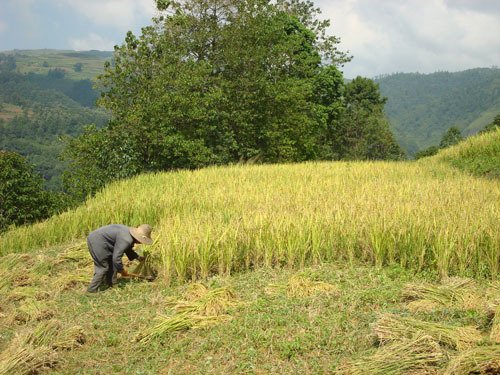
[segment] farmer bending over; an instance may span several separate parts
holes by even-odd
[[[136,228],[118,224],[112,224],[100,228],[90,233],[87,238],[87,242],[89,250],[94,262],[94,275],[87,291],[92,293],[97,292],[100,285],[106,280],[108,287],[111,287],[117,272],[124,276],[129,275],[122,265],[122,257],[125,253],[130,261],[137,259],[143,261],[144,257],[138,255],[133,249],[134,245],[139,243],[148,245],[152,243],[151,235],[152,227],[147,224],[143,224]]]

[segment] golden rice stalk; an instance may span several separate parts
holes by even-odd
[[[64,350],[73,349],[82,345],[85,341],[85,337],[83,328],[79,326],[73,326],[68,328],[64,328],[61,323],[55,320],[51,320],[39,323],[27,338],[27,342],[36,346],[46,346],[56,350]]]
[[[495,343],[500,344],[500,306],[497,306],[496,309],[494,317],[492,321],[492,326],[490,334],[490,340]]]
[[[69,247],[64,251],[58,254],[55,263],[71,262],[84,263],[91,264],[92,260],[90,255],[85,240]]]
[[[8,293],[7,298],[8,301],[18,301],[23,300],[29,298],[37,299],[38,300],[46,299],[51,296],[47,291],[43,291],[36,287],[32,286],[26,286],[24,287],[20,287],[13,289]]]
[[[57,336],[61,330],[61,325],[58,321],[54,320],[50,320],[41,322],[31,331],[25,335],[25,342],[32,345],[37,346],[44,346],[51,347],[54,340]]]
[[[59,332],[51,344],[54,349],[61,350],[71,350],[81,346],[86,342],[86,338],[84,330],[81,326],[72,326]]]
[[[464,309],[485,310],[484,298],[473,281],[469,279],[457,278],[446,279],[443,284],[438,285],[427,283],[413,283],[407,284],[403,290],[403,297],[410,300],[414,300],[423,299],[432,301],[446,307],[454,307]]]
[[[340,375],[363,375],[367,374],[376,375],[397,375],[411,373],[429,373],[437,366],[441,365],[445,359],[445,354],[439,344],[427,335],[419,334],[411,338],[403,338],[380,348],[372,355],[360,360],[345,365],[336,370],[335,374]]]
[[[145,258],[144,260],[139,262],[139,263],[132,272],[132,273],[148,279],[154,279],[157,277],[158,273],[156,269],[154,267],[154,262],[153,257],[150,252],[144,251],[143,255]]]
[[[418,300],[410,301],[407,305],[407,309],[411,312],[415,313],[420,312],[431,312],[441,307],[441,305],[435,301],[424,299],[420,300]]]
[[[500,344],[485,346],[480,346],[461,352],[456,356],[451,359],[444,373],[446,375],[482,374],[500,374]]]
[[[15,312],[14,318],[16,321],[25,323],[30,321],[37,320],[37,321],[49,319],[53,317],[54,313],[51,309],[48,308],[45,302],[41,302],[36,300],[32,298],[27,298],[20,303]]]
[[[0,355],[0,375],[9,374],[32,374],[44,369],[50,368],[54,366],[56,362],[57,353],[51,346],[51,340],[56,336],[59,329],[59,324],[53,321],[41,323],[31,331],[26,331],[16,336],[9,345]]]
[[[178,302],[174,307],[178,312],[187,312],[194,313],[205,316],[216,316],[225,314],[229,308],[236,304],[236,298],[233,292],[228,288],[222,287],[224,288],[218,288],[211,290],[207,290],[200,294],[199,298],[191,298],[191,300],[183,301]]]
[[[198,282],[193,282],[193,283],[188,284],[186,292],[184,294],[184,299],[188,300],[189,301],[197,299],[205,295],[209,290],[209,288],[203,284]]]
[[[490,312],[494,313],[497,307],[500,306],[500,281],[493,281],[495,282],[491,282],[486,290],[486,297],[488,308]]]
[[[305,276],[295,275],[290,278],[286,284],[269,284],[265,291],[270,294],[274,294],[278,292],[283,292],[290,297],[305,297],[321,293],[332,294],[339,294],[339,288],[332,284],[319,281],[314,281]]]
[[[382,344],[412,337],[418,334],[425,334],[433,338],[436,342],[458,350],[462,350],[467,349],[482,340],[481,334],[475,327],[457,327],[436,323],[422,321],[411,318],[397,316],[393,314],[383,314],[379,319],[374,327],[374,332]]]
[[[0,270],[6,271],[10,271],[16,268],[20,263],[27,262],[27,260],[31,257],[27,254],[12,253],[4,256],[0,257]]]
[[[170,317],[161,315],[156,318],[157,324],[138,335],[135,340],[142,344],[146,344],[155,339],[163,337],[174,332],[196,328],[205,328],[229,319],[229,317],[221,315],[217,316],[204,316],[198,315],[188,312],[183,312]]]
[[[15,338],[5,350],[0,353],[0,375],[25,374],[32,374],[44,369],[52,368],[56,362],[56,353],[51,348],[44,346],[36,347],[22,343],[23,339]]]

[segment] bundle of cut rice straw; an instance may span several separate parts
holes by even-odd
[[[146,279],[148,279],[152,280],[156,278],[158,274],[157,270],[154,267],[154,261],[153,257],[150,252],[145,251],[143,255],[144,256],[144,260],[140,261],[139,263],[132,272],[133,274],[138,275]]]
[[[482,340],[481,334],[475,327],[458,327],[435,323],[427,322],[408,317],[403,317],[392,314],[383,314],[379,319],[374,327],[374,332],[382,344],[390,342],[412,337],[418,334],[425,334],[431,337],[437,342],[454,349],[461,350],[468,349]]]
[[[77,326],[65,329],[56,321],[47,321],[39,324],[32,330],[26,330],[16,335],[5,350],[0,355],[0,375],[15,374],[32,374],[42,370],[54,367],[57,362],[57,351],[64,349],[72,349],[84,343],[83,329]]]
[[[288,297],[305,297],[321,293],[332,294],[339,294],[339,288],[332,284],[320,281],[314,281],[305,276],[299,275],[295,275],[290,278],[286,284],[269,284],[265,291],[270,294],[281,292],[285,293]]]
[[[184,313],[179,313],[169,317],[169,316],[160,315],[156,318],[157,324],[147,329],[136,337],[136,340],[142,344],[146,344],[155,339],[161,338],[174,332],[192,329],[208,327],[230,319],[229,315],[221,315],[209,316],[194,314],[190,312],[182,312]]]
[[[172,316],[159,315],[156,319],[157,324],[147,329],[136,336],[135,340],[144,345],[152,340],[160,338],[177,331],[199,328],[205,328],[229,320],[231,317],[227,313],[228,309],[237,304],[235,294],[228,288],[216,288],[212,290],[200,283],[194,283],[189,286],[187,291],[184,296],[186,298],[174,304],[174,308],[177,313]]]
[[[500,344],[485,346],[480,346],[461,352],[456,356],[451,359],[444,373],[446,375],[482,374],[500,374]]]
[[[411,300],[424,300],[431,301],[438,305],[446,307],[453,307],[465,309],[484,310],[485,304],[483,296],[478,289],[476,284],[473,280],[464,278],[449,278],[439,285],[428,283],[411,283],[405,286],[403,293],[404,297]]]
[[[396,375],[432,371],[436,366],[440,366],[445,360],[445,354],[439,344],[434,341],[432,337],[423,334],[419,334],[411,338],[402,338],[401,340],[393,342],[380,348],[372,355],[368,357],[342,366],[336,370],[335,374],[342,375],[363,375],[367,374],[376,375]]]
[[[490,334],[490,340],[495,343],[500,344],[500,306],[498,306],[497,308],[496,306],[495,314],[492,321],[492,326]]]

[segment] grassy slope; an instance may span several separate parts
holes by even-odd
[[[72,51],[56,50],[42,49],[40,50],[23,50],[7,51],[2,53],[12,54],[15,56],[17,69],[22,73],[32,72],[42,74],[47,74],[50,69],[60,68],[66,70],[66,77],[74,80],[89,79],[94,81],[98,74],[103,73],[104,62],[111,60],[112,52],[84,51],[80,52]],[[81,72],[74,72],[74,65],[77,63],[82,63],[83,67]],[[47,66],[43,66],[46,61]]]
[[[187,285],[167,286],[160,281],[151,283],[121,280],[117,287],[94,296],[83,294],[84,282],[71,283],[71,275],[78,281],[81,274],[91,276],[91,265],[67,259],[61,262],[61,257],[67,251],[65,247],[54,247],[25,257],[22,265],[10,269],[15,286],[4,292],[4,299],[0,312],[0,351],[6,347],[16,332],[32,328],[39,324],[36,320],[57,319],[66,327],[78,324],[84,328],[86,343],[80,348],[58,353],[58,363],[51,373],[60,374],[90,374],[105,373],[150,374],[154,373],[173,374],[249,374],[278,373],[283,374],[330,373],[342,363],[371,354],[375,351],[372,326],[382,313],[393,313],[408,316],[409,311],[401,296],[402,286],[411,281],[434,280],[435,274],[416,274],[397,267],[379,269],[372,267],[335,263],[303,269],[300,273],[312,279],[330,283],[338,287],[338,292],[331,294],[320,293],[307,296],[292,297],[280,292],[270,294],[266,288],[271,284],[285,283],[296,272],[289,269],[262,269],[230,276],[209,278],[205,283],[212,288],[222,286],[230,287],[236,294],[238,304],[228,310],[231,320],[205,329],[176,332],[145,345],[135,342],[134,337],[152,325],[157,314],[173,315],[171,302],[181,299]],[[472,325],[478,327],[486,337],[490,322],[486,314],[481,311],[447,308],[427,313],[415,314],[417,318],[461,326]],[[19,322],[19,309],[31,297],[23,297],[23,290],[37,290],[37,297],[47,310],[44,316]]]
[[[475,175],[499,179],[500,177],[500,128],[481,136],[469,138],[462,142],[458,145],[441,151],[435,158],[462,170]]]

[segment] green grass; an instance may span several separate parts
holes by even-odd
[[[92,276],[92,266],[81,256],[75,257],[76,251],[86,255],[85,246],[72,247],[62,246],[17,256],[9,255],[1,259],[3,265],[9,260],[10,288],[0,290],[0,295],[3,301],[0,312],[0,352],[9,345],[16,333],[32,330],[42,322],[57,320],[59,326],[67,328],[77,324],[86,337],[84,343],[70,350],[58,351],[50,374],[85,374],[108,373],[150,374],[154,373],[175,374],[247,374],[270,373],[293,374],[314,373],[331,373],[342,364],[365,359],[377,353],[376,337],[373,328],[381,315],[388,313],[404,316],[409,314],[403,295],[404,285],[411,282],[436,281],[437,274],[409,271],[397,266],[380,268],[358,264],[331,263],[305,268],[299,271],[286,268],[273,269],[263,268],[230,276],[216,276],[203,281],[209,289],[230,288],[236,301],[223,311],[231,318],[205,328],[174,331],[152,339],[145,344],[137,341],[136,337],[152,327],[159,315],[176,316],[176,302],[185,300],[186,284],[166,285],[161,279],[154,282],[121,280],[118,286],[98,294],[87,295],[83,292],[87,282],[80,282],[65,288],[60,287],[61,281],[74,274]],[[481,310],[463,310],[447,307],[431,312],[416,314],[415,318],[457,326],[476,326],[486,338],[491,324],[487,313]],[[13,292],[28,288],[38,291],[32,294],[52,312],[52,316],[18,321],[12,319],[20,305],[33,298]],[[319,290],[314,293],[292,294],[268,287],[274,285],[285,285],[297,276],[336,286],[335,294]]]
[[[500,179],[500,128],[482,135],[469,138],[455,146],[441,151],[436,157],[437,159],[466,172],[479,176],[496,179]]]

